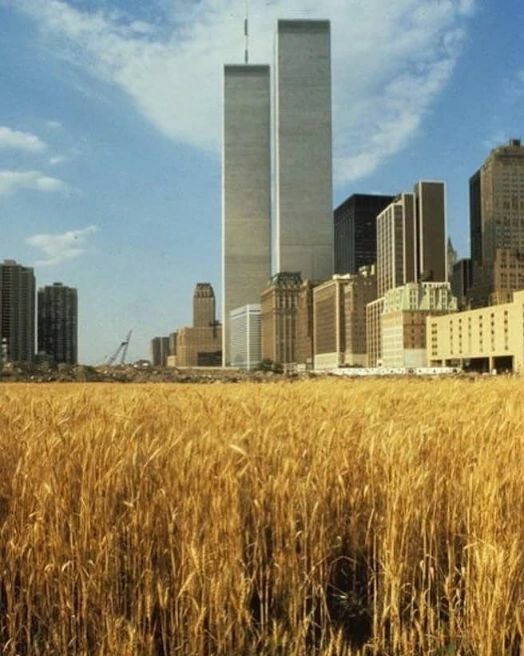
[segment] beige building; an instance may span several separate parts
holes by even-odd
[[[385,294],[381,320],[382,362],[383,367],[400,368],[426,367],[426,318],[430,316],[455,312],[457,308],[457,299],[451,295],[450,284],[445,282],[425,282],[423,283],[411,283],[399,288],[391,290]]]
[[[217,324],[210,327],[186,327],[179,330],[177,334],[177,351],[175,362],[177,367],[220,367],[222,363],[222,327]]]
[[[384,298],[380,298],[370,303],[366,307],[366,335],[367,367],[376,367],[382,364],[382,314],[384,303]]]
[[[345,364],[351,366],[367,366],[367,315],[366,306],[377,299],[377,282],[375,266],[360,267],[358,274],[350,277],[349,281],[344,290],[345,334]]]
[[[298,303],[298,298],[302,284],[302,279],[300,273],[281,272],[273,276],[268,286],[261,294],[261,322],[262,360],[270,360],[275,363],[286,365],[296,364],[297,315]]]
[[[345,358],[345,299],[344,290],[351,276],[347,275],[336,275],[330,280],[316,287],[313,292],[314,360],[314,370],[336,368],[344,364]]]
[[[313,290],[320,283],[313,281],[307,280],[302,283],[299,292],[297,302],[297,327],[296,350],[296,358],[297,364],[302,365],[307,369],[313,369],[313,342],[314,338],[313,321]]]
[[[480,170],[475,173],[470,180],[470,216],[471,244],[473,267],[473,286],[471,292],[473,305],[478,307],[493,303],[508,302],[511,298],[511,292],[524,288],[521,272],[524,249],[524,148],[519,140],[513,139],[508,144],[493,149]]]
[[[207,283],[197,283],[193,297],[193,327],[208,327],[214,324],[216,315],[215,308],[215,297],[213,288],[211,284],[206,282]]]
[[[168,353],[165,359],[167,366],[178,367],[218,367],[222,365],[222,326],[215,320],[215,299],[213,287],[210,283],[197,283],[193,297],[193,326],[182,328],[172,333],[166,338]]]
[[[490,371],[494,369],[499,371],[512,370],[518,373],[524,373],[524,291],[519,291],[514,293],[512,302],[438,317],[428,317],[427,322],[427,361],[429,366],[450,365],[461,365],[468,369],[483,371]]]

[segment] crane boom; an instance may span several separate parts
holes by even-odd
[[[120,364],[125,364],[125,360],[127,353],[128,348],[132,333],[132,330],[130,330],[125,340],[121,342],[114,354],[107,360],[107,365],[113,365],[118,358],[121,353]]]

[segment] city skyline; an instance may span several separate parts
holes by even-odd
[[[219,88],[208,90],[220,77],[221,63],[243,61],[242,3],[230,3],[214,17],[217,26],[209,29],[210,3],[160,24],[151,13],[161,13],[160,2],[138,13],[129,2],[118,2],[109,14],[99,2],[0,1],[3,61],[2,84],[5,94],[0,105],[0,218],[3,226],[1,259],[12,259],[34,268],[38,286],[60,279],[80,290],[80,361],[101,362],[133,327],[130,360],[145,355],[152,334],[166,334],[189,321],[191,306],[186,302],[197,280],[210,280],[220,290],[220,168],[217,144],[220,132]],[[372,54],[368,14],[350,3],[347,12],[334,13],[335,3],[277,2],[269,8],[253,1],[251,21],[251,61],[269,62],[276,18],[331,18],[334,98],[335,190],[333,207],[352,193],[398,193],[416,179],[443,179],[448,189],[448,232],[461,256],[469,256],[468,181],[493,147],[523,133],[517,109],[524,96],[524,79],[517,17],[524,14],[522,4],[512,3],[516,19],[508,25],[494,3],[416,3],[401,0],[393,13],[379,12],[383,22],[376,29],[393,67]],[[164,73],[176,77],[180,58],[198,76],[211,65],[215,76],[206,88],[208,106],[204,117],[182,75],[176,90],[188,92],[179,102],[167,103],[158,94],[160,62],[151,57],[157,51],[169,56]],[[421,95],[414,108],[398,115],[392,128],[390,113],[382,115],[383,125],[369,112],[378,91],[399,102],[407,91]],[[351,18],[360,32],[362,78],[341,71],[349,53],[347,27]],[[367,114],[370,128],[391,126],[387,140],[383,131],[367,132],[357,139],[355,132]],[[484,98],[489,87],[497,97],[497,112],[489,112]],[[118,48],[131,54],[132,69],[123,70]],[[391,35],[400,24],[404,26],[403,47]],[[181,113],[184,108],[196,128],[190,130]],[[201,54],[200,44],[209,37],[209,48]],[[157,113],[164,104],[171,119]],[[375,13],[385,3],[372,2]],[[109,66],[100,71],[103,57]]]

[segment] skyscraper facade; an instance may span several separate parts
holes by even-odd
[[[297,323],[298,299],[302,285],[301,273],[295,272],[282,272],[274,275],[266,288],[261,295],[261,325],[262,359],[283,365],[296,364],[297,360],[296,346],[297,342]]]
[[[224,97],[222,171],[222,273],[223,365],[229,364],[229,322],[231,310],[245,305],[259,302],[261,293],[271,275],[270,240],[271,195],[270,124],[270,66],[252,65],[226,65],[224,71]]]
[[[231,343],[231,365],[243,369],[251,370],[261,363],[261,308],[260,304],[251,304],[232,311],[230,317]]]
[[[163,367],[167,366],[167,359],[170,353],[170,338],[167,336],[159,336],[153,338],[150,343],[151,363],[154,366],[159,367]]]
[[[275,265],[278,272],[299,271],[304,279],[317,280],[327,279],[332,275],[334,266],[333,256],[332,168],[331,71],[330,36],[330,21],[298,20],[279,20],[277,25],[275,75],[275,116],[274,139],[275,174],[276,250]]]
[[[209,327],[215,320],[216,313],[215,308],[215,297],[213,288],[210,283],[197,283],[193,297],[193,327]]]
[[[436,181],[419,181],[415,186],[414,191],[416,206],[416,243],[417,281],[448,281],[447,260],[445,188],[444,182]]]
[[[357,273],[360,267],[375,264],[377,256],[376,240],[377,222],[377,216],[394,200],[394,196],[389,196],[362,194],[353,194],[334,210],[334,248],[335,274]]]
[[[34,359],[35,345],[35,280],[33,269],[18,264],[13,260],[5,260],[0,265],[0,343],[5,341],[7,361],[16,362],[30,362]]]
[[[524,148],[519,140],[513,139],[505,145],[493,149],[481,168],[470,178],[470,225],[473,271],[473,287],[471,292],[474,306],[478,307],[491,303],[509,302],[513,292],[522,288],[522,277],[516,273],[524,268]]]
[[[378,296],[382,297],[388,290],[416,280],[416,260],[415,237],[416,226],[415,209],[415,199],[413,194],[405,193],[399,195],[391,204],[377,216],[377,274]]]
[[[66,286],[58,282],[51,285],[38,289],[38,353],[44,353],[57,363],[77,364],[78,360],[78,309],[77,290]]]

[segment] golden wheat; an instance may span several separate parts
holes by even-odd
[[[517,656],[524,634],[524,399],[520,380],[472,381],[327,381],[263,385],[155,386],[3,385],[0,390],[0,651],[5,656],[74,655],[107,656],[324,654]]]

